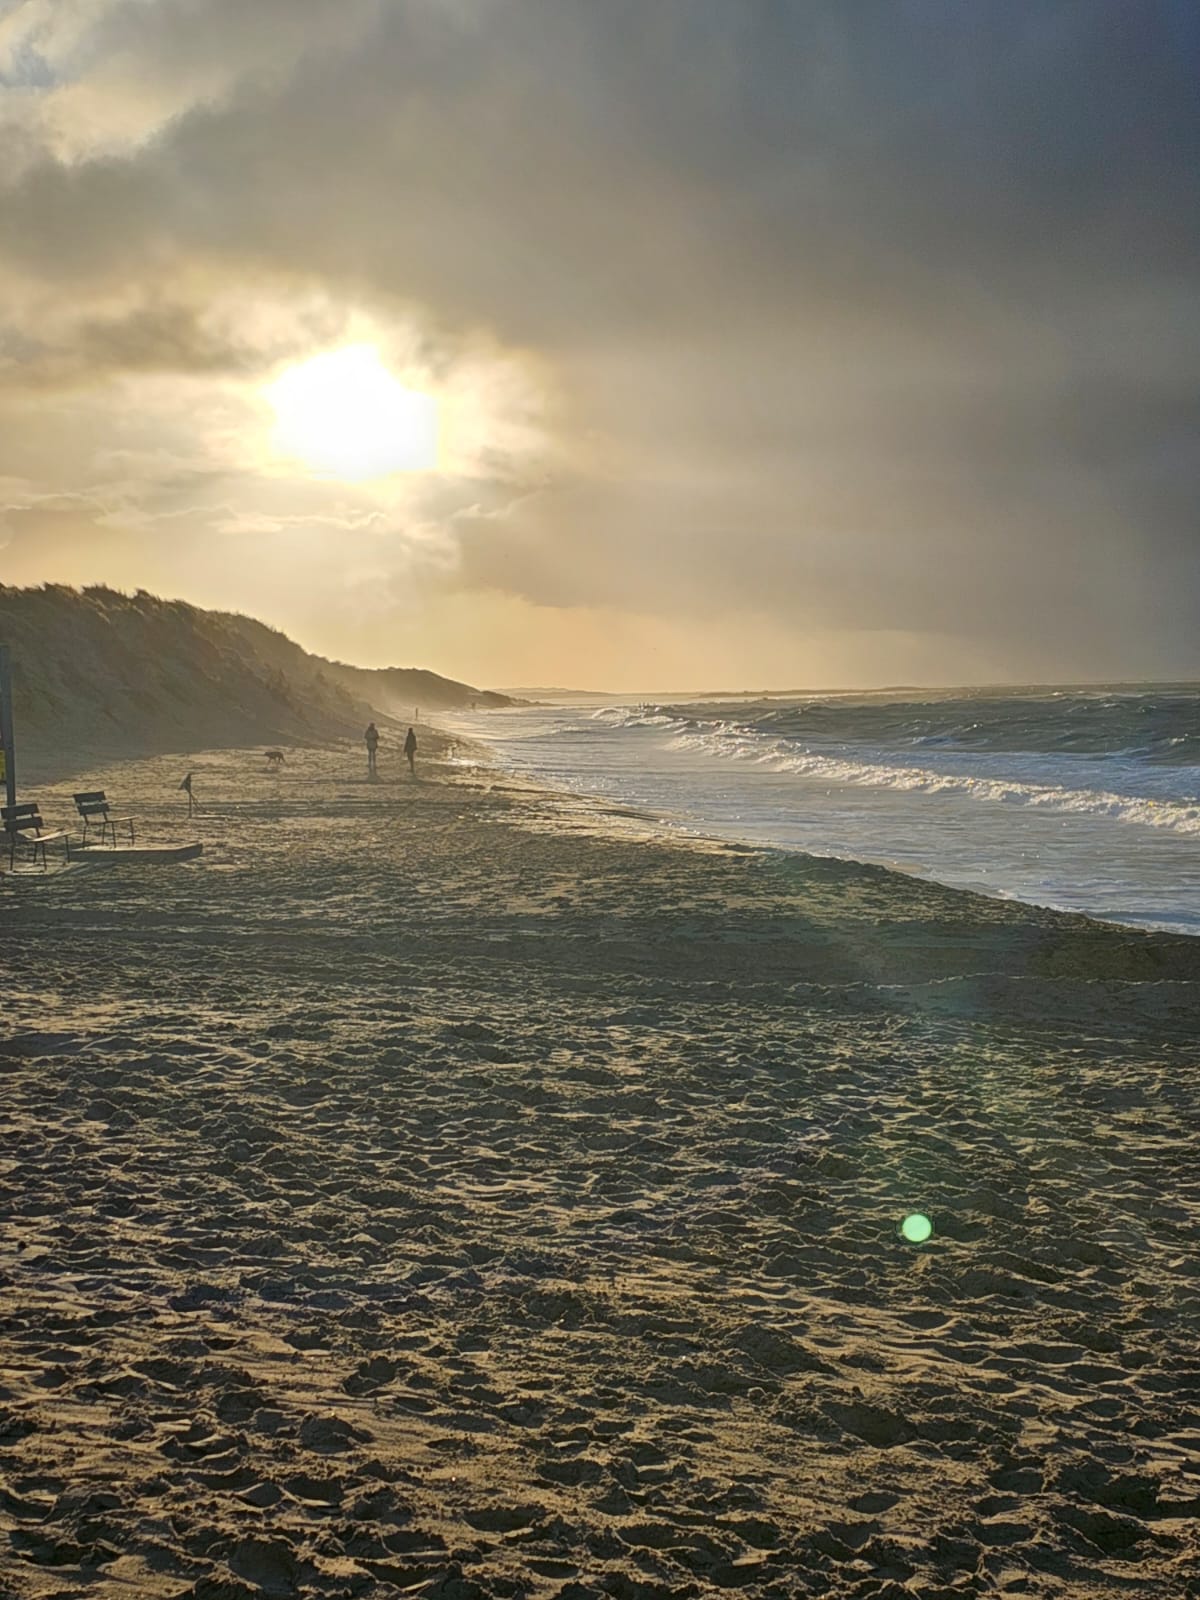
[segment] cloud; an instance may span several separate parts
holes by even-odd
[[[37,152],[70,163],[134,151],[195,104],[218,105],[240,87],[251,83],[265,88],[284,82],[307,54],[333,56],[380,16],[383,0],[343,0],[335,9],[322,0],[257,0],[251,7],[234,0],[25,0],[0,21],[0,86],[19,97],[20,116],[11,122],[25,131],[21,167]]]
[[[1195,390],[1200,371],[1200,120],[1194,92],[1200,33],[1193,8],[1178,3],[1054,0],[1030,9],[999,0],[731,6],[723,0],[494,0],[483,3],[190,0],[80,2],[68,7],[26,6],[0,26],[0,68],[30,128],[0,190],[0,282],[12,314],[0,331],[0,386],[47,399],[37,427],[20,427],[0,468],[54,483],[47,461],[53,393],[127,381],[132,405],[172,377],[213,399],[199,408],[202,470],[232,474],[211,493],[248,540],[320,515],[317,494],[237,455],[236,386],[366,323],[472,414],[471,444],[436,503],[389,514],[398,571],[442,605],[449,593],[504,595],[539,612],[602,609],[736,631],[752,653],[757,625],[941,640],[975,633],[1012,672],[1053,632],[1065,671],[1123,672],[1153,625],[1164,670],[1195,663]],[[137,503],[166,518],[173,504],[205,526],[213,506],[149,473]],[[407,553],[431,527],[454,561],[418,571]],[[505,484],[481,509],[468,478]],[[340,525],[372,528],[367,505]],[[163,426],[183,455],[174,411]],[[71,484],[95,485],[79,460]]]

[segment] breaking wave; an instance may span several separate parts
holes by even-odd
[[[1009,806],[1050,810],[1200,835],[1200,692],[1182,691],[1169,694],[1057,694],[1040,697],[967,697],[938,701],[867,701],[828,697],[781,705],[765,702],[738,705],[648,705],[602,708],[591,719],[614,728],[653,730],[677,748],[757,765],[813,780],[915,793],[953,795]]]

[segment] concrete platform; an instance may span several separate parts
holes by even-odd
[[[203,846],[199,841],[183,844],[138,844],[127,846],[98,845],[72,846],[71,859],[100,864],[163,863],[176,862],[192,859],[202,854]]]

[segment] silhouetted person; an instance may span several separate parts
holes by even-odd
[[[376,726],[372,720],[365,731],[364,738],[367,747],[368,757],[368,776],[377,776],[377,751],[380,737]]]
[[[415,778],[415,755],[417,748],[417,740],[413,728],[410,726],[404,744],[404,753],[410,765],[410,772]]]
[[[182,781],[179,786],[179,790],[187,793],[189,810],[188,813],[189,817],[193,816],[194,808],[194,803],[192,785],[193,773],[189,772]]]

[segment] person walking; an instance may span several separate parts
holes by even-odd
[[[377,752],[380,736],[375,724],[372,720],[368,725],[364,735],[368,756],[368,777],[377,777]]]
[[[404,753],[409,763],[411,775],[415,778],[415,755],[417,748],[417,741],[414,730],[410,726],[404,744]]]

